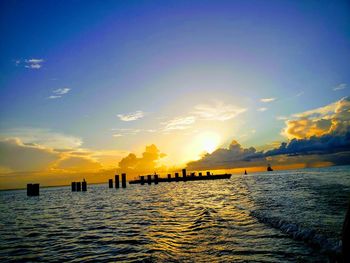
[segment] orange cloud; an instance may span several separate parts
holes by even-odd
[[[336,102],[320,108],[293,115],[294,119],[288,120],[285,122],[286,126],[282,132],[287,138],[292,139],[294,138],[299,139],[309,138],[313,136],[317,136],[317,137],[328,134],[342,134],[346,133],[349,129],[350,125],[350,97],[346,97]]]

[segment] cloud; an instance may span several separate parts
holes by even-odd
[[[56,161],[60,158],[60,154],[54,151],[35,144],[26,144],[22,142],[19,138],[9,138],[7,139],[0,139],[0,166],[5,167],[14,171],[31,171],[46,170]]]
[[[42,63],[45,61],[42,59],[36,59],[32,58],[34,59],[25,59],[24,62],[25,65],[24,66],[25,68],[36,69],[40,69],[42,67]]]
[[[262,112],[266,111],[268,109],[265,107],[260,107],[262,108],[258,108],[257,111]]]
[[[347,88],[347,84],[346,83],[342,83],[333,88],[333,91],[343,90],[343,89]]]
[[[228,148],[220,148],[216,150],[210,154],[205,154],[200,160],[196,161],[189,162],[187,165],[188,168],[193,170],[210,169],[235,168],[253,166],[266,165],[266,160],[263,152],[259,152],[253,147],[247,148],[243,148],[237,141],[233,140]]]
[[[246,111],[246,109],[245,108],[241,108],[233,105],[226,104],[216,101],[215,105],[201,104],[194,107],[194,109],[193,114],[204,120],[215,120],[224,121],[229,120],[234,118],[240,114]]]
[[[69,88],[60,88],[53,91],[53,93],[54,95],[49,96],[48,98],[51,99],[55,99],[60,98],[64,95],[68,93],[71,89]]]
[[[286,116],[276,116],[276,120],[286,120],[289,118]]]
[[[12,137],[19,138],[23,143],[28,144],[35,144],[44,146],[49,148],[56,149],[72,149],[77,148],[81,146],[83,142],[81,138],[73,136],[51,131],[50,129],[44,129],[28,127],[18,128],[9,129],[1,131],[0,135],[0,139],[10,138]]]
[[[345,97],[336,102],[330,104],[323,107],[292,115],[292,119],[286,121],[286,126],[281,133],[290,139],[296,138],[298,139],[309,138],[313,136],[320,136],[331,133],[336,134],[343,134],[350,129],[350,97]]]
[[[260,99],[261,102],[266,103],[272,102],[276,100],[277,99],[272,97],[270,98],[264,98]]]
[[[131,112],[133,113],[123,114],[118,114],[117,116],[121,121],[130,122],[128,121],[133,121],[143,118],[145,116],[144,112],[139,110],[140,111]]]
[[[147,172],[156,170],[158,166],[158,161],[162,158],[166,156],[165,154],[161,153],[157,147],[153,144],[152,145],[146,146],[145,150],[142,155],[142,157],[138,157],[133,153],[131,153],[127,156],[122,159],[119,163],[119,169],[124,172]]]
[[[277,147],[271,150],[264,152],[259,152],[254,148],[244,149],[234,140],[227,149],[225,148],[218,149],[212,153],[204,155],[200,160],[188,163],[188,167],[192,169],[225,168],[234,168],[266,165],[269,162],[286,165],[288,164],[303,163],[309,166],[318,165],[319,163],[336,164],[346,164],[350,163],[350,97],[345,97],[338,101],[322,107],[293,115],[294,119],[286,121],[286,127],[283,132],[290,140],[287,142],[283,142]]]
[[[113,132],[118,132],[111,135],[114,137],[120,137],[130,135],[135,135],[142,131],[141,129],[136,129],[122,128],[118,128],[116,129],[112,129]]]
[[[196,117],[192,116],[186,116],[184,117],[177,117],[166,122],[163,122],[164,127],[163,131],[182,130],[184,130],[190,128],[192,124],[196,121]]]
[[[98,171],[102,169],[102,167],[100,163],[92,159],[86,157],[76,156],[70,156],[68,157],[63,159],[57,162],[55,166],[56,169],[60,169],[67,170],[70,172],[94,172]]]

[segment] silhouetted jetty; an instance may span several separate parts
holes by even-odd
[[[152,184],[152,182],[156,184],[163,182],[168,182],[191,181],[212,180],[225,179],[229,179],[231,176],[231,174],[223,174],[213,175],[208,172],[207,171],[206,176],[203,176],[200,172],[198,176],[193,172],[188,176],[185,168],[182,171],[182,177],[179,177],[179,173],[175,173],[175,177],[171,177],[171,174],[168,174],[167,177],[159,177],[159,175],[155,174],[152,179],[152,175],[147,175],[147,182],[148,184]],[[139,184],[143,185],[144,183],[144,176],[140,176],[140,178],[138,179],[129,181],[129,184]]]
[[[39,184],[27,184],[27,196],[39,196],[39,192],[40,186]]]
[[[273,171],[273,170],[270,164],[268,164],[267,169],[267,171]]]

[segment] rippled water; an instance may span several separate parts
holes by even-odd
[[[70,192],[70,187],[42,188],[39,197],[27,197],[25,191],[0,191],[0,261],[4,262],[20,260],[25,261],[94,262],[98,261],[153,262],[298,262],[327,262],[328,251],[337,248],[350,190],[350,166],[255,174],[244,176],[234,174],[230,180],[223,180],[194,182],[162,183],[158,185],[130,185],[125,189],[108,189],[106,185],[88,185],[88,192]]]

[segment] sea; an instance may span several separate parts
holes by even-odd
[[[350,195],[350,166],[336,166],[325,168],[311,168],[295,170],[254,173],[246,175],[233,174],[231,179],[206,181],[159,183],[158,185],[127,185],[126,189],[109,189],[107,184],[88,185],[88,192],[71,192],[70,186],[41,188],[39,197],[27,197],[25,190],[0,191],[0,262],[334,262],[341,249],[341,231]]]

